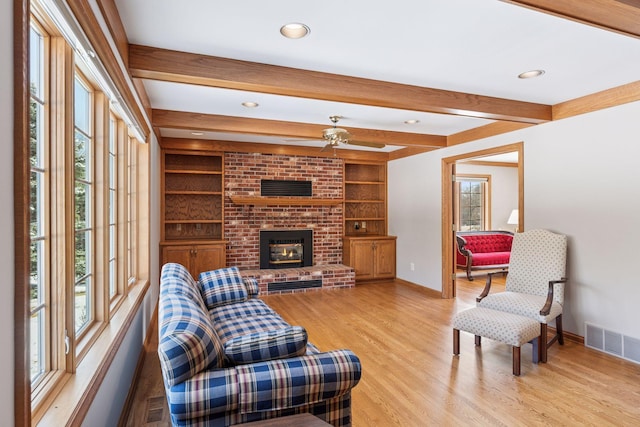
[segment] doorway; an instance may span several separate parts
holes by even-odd
[[[517,153],[518,197],[517,195],[518,223],[519,230],[524,230],[524,171],[523,142],[462,154],[442,159],[442,248],[442,298],[454,298],[456,294],[455,229],[455,185],[453,177],[456,173],[456,163],[508,153]]]

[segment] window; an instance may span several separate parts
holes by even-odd
[[[117,216],[118,212],[117,193],[117,159],[116,155],[117,137],[117,125],[115,117],[112,115],[109,122],[108,166],[108,173],[109,177],[108,182],[108,196],[109,200],[108,207],[108,218],[109,236],[108,266],[109,295],[111,301],[118,294],[117,279],[117,245],[118,241],[117,230]]]
[[[92,93],[80,76],[76,75],[74,89],[74,179],[75,183],[74,202],[75,213],[74,230],[75,237],[74,290],[74,326],[76,335],[80,337],[94,318],[94,307],[93,303],[95,294],[93,268],[93,221],[92,214],[93,194],[92,119]]]
[[[30,187],[29,198],[30,220],[30,345],[32,405],[34,425],[45,411],[44,402],[51,402],[51,394],[61,389],[65,376],[73,375],[120,307],[127,294],[137,282],[136,267],[138,240],[136,194],[138,190],[136,176],[139,145],[137,139],[129,135],[130,130],[117,103],[110,102],[109,93],[89,61],[71,47],[78,45],[69,41],[45,12],[39,0],[31,2],[32,10],[29,40],[30,62],[29,76],[30,84]]]
[[[490,229],[490,176],[486,175],[456,175],[456,183],[455,187],[456,191],[457,231],[478,231]]]
[[[30,348],[31,362],[30,379],[34,385],[39,383],[47,369],[47,327],[49,310],[47,292],[48,215],[45,208],[48,204],[47,163],[46,143],[45,138],[47,134],[46,105],[46,84],[47,66],[46,45],[47,39],[41,28],[31,24],[30,31],[30,86],[31,90],[30,103],[30,162],[31,166],[30,183],[30,237],[31,241],[30,258],[30,278],[31,344]]]

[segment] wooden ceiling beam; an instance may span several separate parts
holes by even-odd
[[[248,153],[271,154],[294,156],[305,156],[331,158],[340,158],[350,160],[389,161],[389,153],[346,149],[342,147],[331,150],[320,151],[321,149],[317,147],[309,147],[289,145],[238,142],[230,141],[195,139],[171,138],[163,137],[159,140],[161,148],[170,149],[205,151],[237,152]]]
[[[402,84],[319,72],[284,67],[137,45],[129,45],[129,68],[133,77],[273,94],[331,101],[424,112],[459,115],[496,120],[505,120],[536,124],[551,120],[551,106],[472,94]]]
[[[633,37],[640,38],[640,1],[636,0],[503,0],[503,1],[564,18]]]
[[[327,128],[327,125],[321,125],[239,117],[153,109],[152,113],[153,127],[232,133],[237,133],[272,136],[281,136],[285,138],[295,138],[317,140],[321,138],[323,129]],[[446,136],[398,132],[372,129],[341,127],[352,133],[354,140],[378,143],[389,145],[431,147],[439,148],[447,146]]]

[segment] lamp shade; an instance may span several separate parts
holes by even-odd
[[[519,221],[519,213],[518,209],[513,209],[507,221],[507,224],[512,225],[518,225]]]

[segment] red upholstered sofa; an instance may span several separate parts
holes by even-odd
[[[513,237],[513,233],[506,231],[468,231],[468,232],[456,232],[457,248],[457,259],[456,263],[458,267],[466,269],[467,279],[472,281],[471,271],[483,269],[502,269],[507,270],[509,262],[511,248]]]

